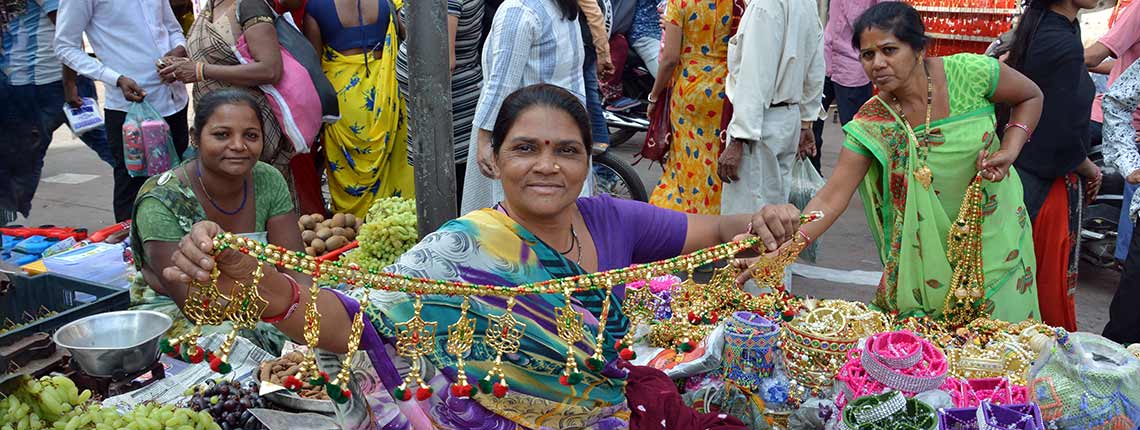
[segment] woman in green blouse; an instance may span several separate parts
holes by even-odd
[[[132,286],[132,308],[156,310],[171,315],[176,322],[169,335],[177,335],[191,326],[181,315],[174,301],[183,300],[176,289],[168,289],[160,275],[162,268],[168,266],[178,241],[199,221],[208,220],[221,224],[227,230],[296,250],[302,250],[303,246],[288,187],[282,174],[270,165],[258,161],[263,145],[263,126],[256,99],[241,89],[222,89],[208,94],[197,101],[191,139],[198,156],[167,172],[149,179],[142,187],[136,199],[131,234],[131,247],[141,280]],[[272,352],[279,351],[285,337],[273,327],[264,324],[253,332],[242,334],[259,346]]]

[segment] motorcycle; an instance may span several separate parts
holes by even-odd
[[[1123,195],[1125,179],[1116,169],[1106,164],[1103,159],[1102,144],[1091,148],[1088,157],[1101,168],[1103,176],[1100,192],[1089,204],[1083,213],[1081,224],[1081,239],[1080,250],[1082,259],[1095,266],[1107,268],[1117,268],[1115,254],[1120,213],[1124,200]]]
[[[604,107],[604,114],[610,133],[610,146],[615,147],[628,141],[638,133],[647,131],[649,124],[647,109],[648,105],[647,98],[654,84],[654,78],[634,52],[630,50],[622,76],[622,90],[624,97],[613,103],[607,103]]]

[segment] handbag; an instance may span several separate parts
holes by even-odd
[[[673,136],[670,114],[670,108],[672,88],[665,90],[649,115],[649,125],[646,132],[646,137],[638,154],[638,159],[634,164],[646,158],[652,162],[665,163]]]
[[[320,67],[320,60],[312,46],[286,15],[279,15],[274,12],[273,22],[280,47],[283,74],[277,83],[259,85],[259,89],[265,94],[270,106],[284,133],[298,153],[307,153],[320,131],[323,122],[334,122],[339,119],[339,105],[335,91]],[[238,38],[234,49],[238,61],[245,64],[254,61],[244,34]],[[240,0],[235,12],[238,22],[242,22]]]
[[[322,118],[325,123],[333,123],[340,119],[339,104],[336,91],[324,73],[321,64],[321,57],[309,41],[300,31],[289,14],[282,15],[274,13],[274,25],[278,40],[283,52],[288,52],[293,59],[303,68],[310,78],[319,98],[321,108]],[[237,8],[235,14],[240,14],[241,9]],[[241,17],[237,15],[237,20],[241,23]]]

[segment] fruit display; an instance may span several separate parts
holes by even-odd
[[[46,376],[41,378],[27,380],[11,395],[0,400],[0,430],[43,429],[66,430],[114,430],[118,429],[135,430],[216,430],[221,428],[208,413],[167,405],[144,403],[124,414],[113,408],[107,408],[95,403],[88,403],[92,394],[89,390],[79,391],[73,381],[63,376]]]
[[[326,219],[322,214],[303,215],[299,218],[298,225],[301,231],[306,253],[311,256],[321,256],[343,247],[356,239],[364,221],[351,214],[338,213]]]
[[[269,382],[281,386],[285,386],[285,381],[288,377],[296,374],[304,358],[302,353],[295,351],[287,354],[277,359],[265,361],[260,365],[259,377],[261,382]],[[319,400],[328,400],[330,399],[324,386],[319,387],[315,387],[305,380],[297,394],[304,398]]]
[[[411,248],[418,240],[417,219],[415,202],[411,199],[396,197],[390,197],[376,200],[369,210],[366,220],[360,230],[358,238],[361,247],[346,255],[345,261],[358,264],[361,268],[380,270],[393,263],[401,255]]]
[[[222,430],[258,430],[267,428],[248,410],[255,408],[266,408],[273,409],[271,404],[259,395],[259,385],[255,381],[245,385],[235,381],[223,380],[211,380],[188,391],[191,396],[188,402],[187,406],[194,411],[205,412],[219,425]]]

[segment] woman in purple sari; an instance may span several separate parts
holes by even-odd
[[[754,221],[751,216],[689,215],[640,203],[603,197],[577,198],[588,172],[590,129],[586,111],[576,97],[556,86],[537,85],[521,89],[505,100],[492,133],[496,173],[502,180],[507,199],[492,208],[476,211],[448,223],[419,242],[386,271],[420,277],[492,285],[511,286],[615,269],[665,259],[732,240]],[[684,406],[674,385],[664,374],[653,369],[622,364],[614,356],[612,339],[622,336],[629,326],[619,306],[625,287],[614,288],[608,321],[597,322],[603,298],[600,293],[575,293],[575,305],[584,313],[587,338],[572,345],[571,351],[581,364],[594,353],[594,334],[604,329],[603,351],[609,364],[601,372],[583,371],[583,382],[569,387],[559,383],[566,357],[566,345],[558,336],[553,317],[566,298],[557,294],[518,296],[512,314],[525,325],[519,353],[503,355],[503,369],[511,388],[502,396],[485,393],[456,398],[447,387],[457,379],[456,358],[446,352],[446,335],[436,335],[434,353],[424,358],[419,367],[433,394],[424,400],[394,401],[398,413],[385,427],[423,429],[662,428],[744,429],[740,421],[723,414],[700,414]],[[395,325],[414,316],[414,298],[409,294],[371,290],[361,348],[366,350],[385,387],[392,392],[401,385],[407,364],[390,350],[395,343]],[[193,279],[207,282],[216,263],[221,275],[219,286],[224,290],[235,281],[248,282],[257,260],[230,250],[211,258],[212,238],[221,231],[217,225],[203,221],[185,237],[164,276],[185,286]],[[317,301],[322,316],[319,348],[344,353],[353,316],[361,310],[357,298],[324,289]],[[466,373],[473,385],[490,372],[495,355],[483,342],[489,316],[501,315],[508,309],[504,298],[471,296],[468,317],[476,319],[475,345],[466,359]],[[261,295],[270,303],[264,315],[285,317],[275,324],[292,339],[303,339],[304,312],[288,313],[293,303],[291,281],[274,270],[267,270],[259,285]],[[423,296],[421,317],[444,328],[458,320],[463,297]],[[309,300],[302,296],[298,307],[302,309]]]

